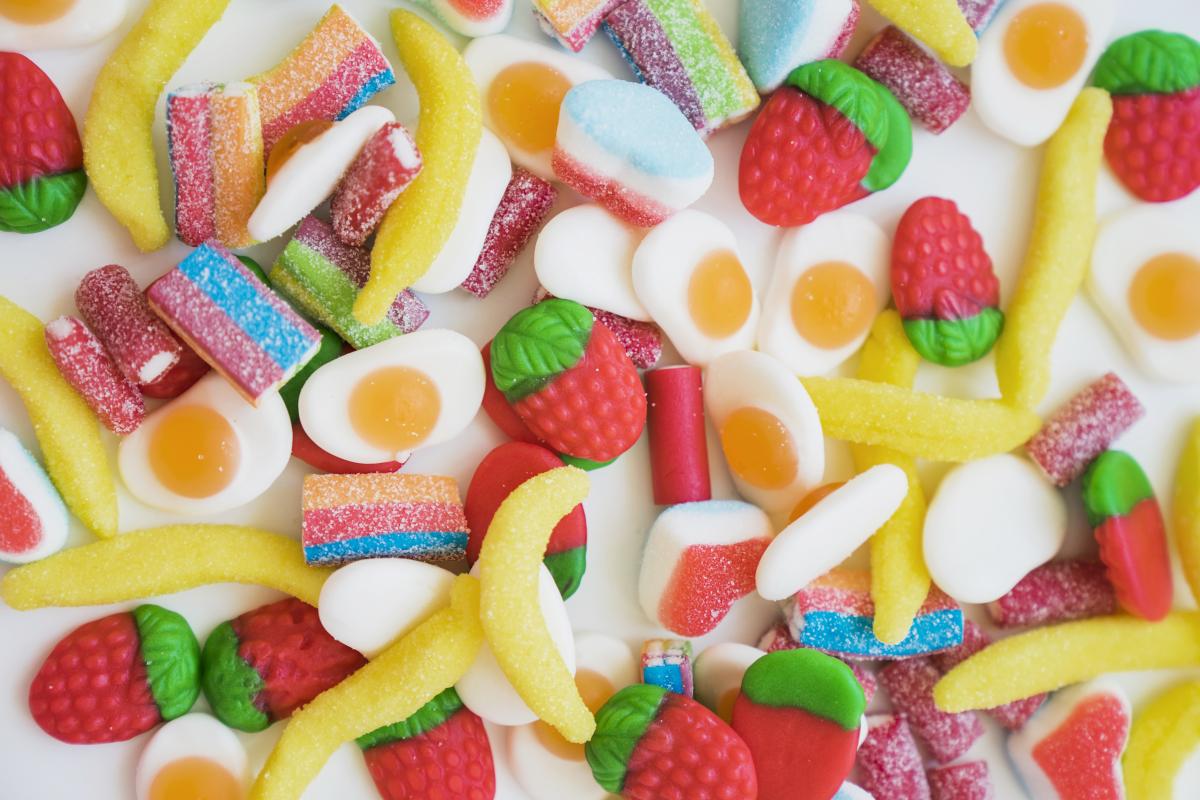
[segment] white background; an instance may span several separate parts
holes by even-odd
[[[83,797],[95,800],[125,800],[133,794],[133,769],[145,739],[104,746],[69,746],[44,735],[27,714],[26,694],[31,677],[53,644],[75,626],[125,606],[15,612],[0,604],[0,800]],[[987,132],[972,111],[940,138],[916,129],[913,162],[896,186],[855,206],[891,232],[904,209],[921,195],[936,194],[954,199],[980,230],[1000,276],[1004,301],[1010,296],[1027,239],[1040,151],[1019,148]],[[590,528],[587,576],[568,606],[576,630],[606,631],[636,645],[655,632],[636,604],[636,582],[642,542],[656,511],[651,499],[647,448],[644,439],[612,466],[592,475],[592,492],[586,504]],[[176,263],[188,250],[176,241],[162,251],[141,255],[90,191],[70,222],[32,237],[0,233],[0,292],[45,319],[74,311],[71,294],[84,272],[111,262],[126,265],[143,285]],[[1160,497],[1168,497],[1182,435],[1200,408],[1200,387],[1174,387],[1152,382],[1140,373],[1091,304],[1082,296],[1072,305],[1054,349],[1053,383],[1042,409],[1046,413],[1107,369],[1120,373],[1151,411],[1120,443],[1143,463]],[[242,79],[272,66],[300,40],[327,8],[328,0],[236,0],[169,84]],[[697,207],[722,217],[738,234],[742,256],[760,292],[765,290],[780,232],[758,223],[741,208],[736,191],[737,158],[748,122],[711,138],[718,169],[713,187]],[[536,287],[527,251],[497,290],[482,303],[463,291],[428,299],[433,313],[426,326],[457,328],[482,345],[513,312],[527,303]],[[155,600],[186,615],[201,640],[220,622],[277,596],[266,589],[220,584]],[[195,521],[238,522],[297,535],[300,517],[299,487],[306,468],[295,460],[271,490],[249,506]],[[58,86],[80,123],[96,71],[119,39],[116,35],[85,49],[30,54]],[[480,458],[502,439],[482,413],[457,440],[417,453],[407,470],[456,476],[463,490]],[[1151,26],[1200,36],[1200,10],[1193,0],[1123,0],[1114,36]],[[400,83],[375,98],[406,121],[415,118],[415,96],[403,74],[387,26],[387,12],[396,3],[347,0],[344,4],[382,43]],[[304,797],[351,800],[376,796],[355,747],[346,746],[336,754]],[[956,372],[924,365],[918,386],[968,397],[996,395],[991,358]],[[775,617],[773,605],[747,598],[696,649],[719,639],[753,643]],[[999,799],[1022,797],[1002,754],[1002,733],[987,719],[988,733],[965,758],[988,757]],[[29,422],[13,391],[0,384],[0,422],[34,447]],[[172,521],[174,517],[142,507],[121,490],[121,528],[129,530]],[[1135,703],[1188,672],[1122,675]],[[491,729],[501,800],[523,799],[504,763],[503,730]],[[599,35],[582,56],[603,64],[619,77],[632,77],[609,42]],[[1085,552],[1091,547],[1075,486],[1066,491],[1072,511],[1071,553]],[[1103,173],[1098,210],[1105,215],[1136,202]],[[164,208],[172,203],[160,101],[155,130]],[[283,728],[278,724],[265,733],[242,736],[256,769]],[[1193,758],[1177,784],[1177,798],[1200,794],[1200,759]],[[519,0],[510,30],[544,42],[531,19],[527,0]],[[736,37],[736,0],[708,0],[729,37]],[[830,444],[827,480],[847,478],[851,468],[843,446]],[[716,497],[735,496],[709,431]],[[856,53],[881,20],[868,9],[850,53]],[[283,237],[248,252],[267,267],[285,241]],[[1175,206],[1195,221],[1200,210],[1199,193]],[[926,489],[932,491],[945,467],[928,464]],[[1175,596],[1180,607],[1193,606],[1180,577]],[[91,536],[76,527],[71,544],[87,542]],[[579,201],[568,191],[559,206]],[[963,519],[963,536],[970,536],[971,520]]]

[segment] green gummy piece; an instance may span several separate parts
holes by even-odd
[[[262,677],[238,655],[239,641],[231,623],[227,621],[213,630],[205,643],[202,655],[202,682],[204,693],[216,717],[229,727],[246,732],[256,732],[266,729],[270,723],[268,715],[253,703],[265,686]]]
[[[71,217],[85,192],[87,181],[84,171],[80,169],[57,174],[38,176],[19,184],[0,189],[0,231],[23,233],[36,233],[57,226]]]
[[[834,722],[847,731],[859,728],[866,704],[863,690],[849,667],[838,659],[810,649],[796,649],[770,653],[758,659],[744,672],[741,693],[757,704],[774,707],[798,708]]]
[[[564,600],[572,596],[578,589],[581,584],[586,568],[586,546],[580,546],[556,553],[548,554],[544,557],[543,562],[552,576]]]
[[[269,282],[266,273],[258,262],[249,256],[241,255],[236,255],[239,261],[264,284],[269,285]]]
[[[1200,84],[1200,43],[1185,34],[1151,30],[1145,30],[1118,38],[1112,42],[1098,60],[1093,76],[1093,84],[1115,95],[1144,94],[1149,93],[1168,94],[1186,91]]]
[[[947,367],[957,367],[976,361],[991,351],[1003,328],[1004,316],[999,309],[988,307],[975,316],[957,320],[925,319],[909,319],[903,321],[903,327],[910,342],[920,355],[928,361]]]
[[[493,382],[511,404],[536,392],[560,374],[572,368],[583,358],[594,322],[593,313],[579,303],[556,298],[543,301],[518,312],[500,330],[493,339],[490,351]]]
[[[150,690],[163,720],[174,719],[188,712],[200,694],[200,646],[186,620],[179,614],[154,604],[143,604],[132,611],[138,632],[141,658],[145,666]]]
[[[412,738],[427,733],[443,723],[465,706],[452,686],[444,690],[406,719],[379,728],[357,738],[356,743],[364,751],[374,747]]]
[[[1108,518],[1125,516],[1139,503],[1154,496],[1153,490],[1146,475],[1136,460],[1124,451],[1110,450],[1103,453],[1087,468],[1082,479],[1082,489],[1083,499],[1089,522],[1093,528],[1100,526]]]
[[[596,730],[591,740],[585,744],[585,755],[597,783],[610,793],[620,793],[626,776],[629,761],[640,739],[657,716],[659,709],[669,693],[665,688],[649,684],[633,684],[620,690],[605,703],[596,714]]]
[[[321,342],[314,356],[286,383],[279,389],[279,393],[285,404],[292,422],[295,423],[299,421],[298,405],[300,392],[307,381],[316,370],[342,355],[343,345],[342,339],[332,330],[318,323],[313,325],[321,335]]]
[[[561,453],[557,453],[558,457],[567,465],[574,466],[587,471],[592,471],[600,469],[613,463],[617,457],[604,461],[596,461],[584,458],[572,456],[568,454]]]

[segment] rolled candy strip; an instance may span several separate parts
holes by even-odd
[[[333,229],[341,241],[352,246],[361,247],[378,226],[390,205],[419,173],[422,166],[421,156],[411,135],[401,123],[389,122],[377,131],[365,144],[339,183],[329,204]]]
[[[1116,609],[1116,599],[1112,584],[1107,580],[1103,563],[1089,560],[1067,560],[1047,563],[1033,570],[1005,595],[987,606],[991,620],[1001,627],[1037,626],[1113,613]]]
[[[145,404],[137,386],[122,374],[97,338],[82,321],[74,317],[63,316],[47,324],[45,331],[47,348],[64,378],[80,395],[105,426],[116,434],[129,434],[140,425],[145,416]]]
[[[971,620],[964,620],[963,642],[954,648],[933,655],[931,659],[941,672],[945,673],[991,644],[993,638]],[[1008,731],[1018,731],[1046,699],[1047,695],[1043,693],[984,710]]]
[[[301,538],[306,562],[319,565],[341,563],[369,557],[402,557],[428,561],[453,560],[463,558],[468,538],[466,520],[455,479],[443,476],[394,473],[369,473],[349,475],[310,475],[305,478],[302,502],[303,517]]]
[[[902,715],[882,715],[868,718],[869,731],[858,752],[857,759],[862,787],[872,794],[873,800],[930,800],[931,795],[921,756],[909,726]]]
[[[124,267],[113,264],[86,273],[75,293],[76,305],[84,321],[104,346],[120,370],[129,380],[140,384],[151,383],[164,375],[179,361],[183,348],[166,324],[154,314],[136,282]]]
[[[69,520],[66,507],[44,470],[15,435],[0,428],[0,535],[0,561],[12,563],[27,563],[52,555],[65,545],[68,533]]]
[[[575,52],[580,51],[600,26],[604,18],[623,0],[533,0],[533,10],[544,31]]]
[[[701,370],[696,366],[682,365],[651,370],[644,375],[647,392],[648,408],[647,420],[654,498],[655,504],[670,505],[711,499],[711,493],[702,391]]]
[[[641,656],[641,677],[643,683],[659,686],[677,694],[692,697],[694,693],[694,680],[692,664],[692,645],[688,641],[672,639],[650,639],[644,643]]]
[[[334,330],[353,347],[361,349],[389,338],[414,331],[428,318],[429,311],[417,296],[406,290],[397,295],[383,320],[373,325],[363,325],[353,316],[352,307],[359,292],[366,282],[370,267],[370,253],[364,249],[350,246],[340,241],[329,224],[311,214],[301,222],[293,237],[268,272],[268,278],[272,285],[307,314]]]
[[[300,422],[293,422],[292,455],[320,472],[335,474],[386,473],[395,472],[402,468],[405,462],[394,461],[368,464],[351,462],[333,455],[321,448],[308,436]]]
[[[939,710],[933,700],[933,687],[941,677],[941,671],[927,658],[910,658],[892,662],[879,671],[879,679],[887,691],[895,712],[904,716],[917,736],[923,741],[937,762],[944,764],[959,758],[983,735],[983,724],[974,712],[949,713]]]
[[[462,284],[462,288],[483,299],[506,274],[514,261],[546,218],[557,197],[557,189],[549,182],[520,167],[514,167],[512,176],[490,223],[481,252],[471,272]]]
[[[631,65],[637,79],[659,90],[675,103],[695,128],[704,135],[741,120],[752,112],[760,102],[758,92],[719,26],[701,0],[628,0],[615,8],[605,19],[605,30]]]
[[[1084,388],[1050,416],[1026,446],[1028,454],[1057,486],[1065,486],[1083,473],[1092,461],[1111,446],[1116,439],[1145,414],[1145,409],[1128,387],[1115,373],[1109,372]]]
[[[889,89],[913,119],[921,123],[934,133],[941,133],[952,125],[966,110],[970,102],[970,88],[899,29],[893,26],[887,26],[871,40],[853,62],[855,67]]]
[[[926,774],[931,793],[931,800],[993,800],[994,792],[989,773],[987,761],[978,760],[929,769]]]

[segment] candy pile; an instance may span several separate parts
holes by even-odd
[[[42,460],[0,429],[0,559],[11,562],[0,595],[13,610],[140,602],[67,632],[32,674],[27,713],[44,732],[68,745],[124,741],[154,729],[133,777],[137,797],[298,799],[338,747],[354,741],[381,798],[491,800],[500,757],[532,799],[983,800],[997,796],[977,743],[996,722],[1021,782],[1035,798],[1166,798],[1179,766],[1200,747],[1200,683],[1177,684],[1137,711],[1110,672],[1200,666],[1200,613],[1175,609],[1170,534],[1190,588],[1200,598],[1200,421],[1189,434],[1167,507],[1122,436],[1147,412],[1130,383],[1107,371],[1052,408],[1046,402],[1057,329],[1083,285],[1143,371],[1193,384],[1200,350],[1200,236],[1177,207],[1140,204],[1097,225],[1094,207],[1104,160],[1137,201],[1166,204],[1200,187],[1200,44],[1181,34],[1142,30],[1108,45],[1116,1],[869,0],[890,23],[852,53],[859,0],[742,1],[736,48],[702,0],[534,0],[543,29],[575,52],[602,29],[633,73],[617,77],[559,48],[507,35],[511,0],[419,0],[465,47],[412,11],[392,10],[391,31],[421,110],[411,125],[371,99],[397,79],[381,45],[336,4],[280,63],[253,78],[170,87],[164,105],[176,235],[189,252],[144,281],[115,263],[85,273],[68,312],[47,324],[0,296],[0,372],[26,406]],[[223,12],[228,0],[152,0],[97,76],[81,139],[58,89],[26,56],[0,52],[0,128],[0,229],[29,234],[68,221],[87,183],[143,251],[167,244],[153,145],[154,109],[170,78]],[[1007,306],[983,236],[953,198],[916,197],[886,224],[842,208],[900,181],[921,131],[946,132],[972,103],[986,126],[1020,146],[1046,145],[1027,254]],[[584,499],[612,462],[643,462],[658,514],[646,533],[635,598],[654,632],[640,643],[573,630],[566,600],[590,585],[588,561],[606,563],[611,541]],[[182,523],[121,534],[102,426],[117,437],[117,473],[134,501],[186,518],[222,513],[260,499],[296,457],[311,467],[295,500],[300,539],[242,526]],[[745,119],[747,135],[736,166],[737,195],[750,217],[783,230],[761,299],[733,227],[689,206],[735,177],[715,163],[706,140]],[[478,341],[429,321],[424,296],[463,289],[466,304],[488,297],[528,249],[537,295]],[[87,21],[70,3],[0,5],[0,45],[27,28],[33,43],[68,45],[117,28],[125,4],[110,0]],[[183,615],[144,599],[224,581],[264,585],[288,596],[236,615],[199,638]],[[1000,398],[950,398],[913,389],[923,361],[953,369],[993,356]],[[481,408],[508,440],[439,475],[406,469],[465,431]],[[751,641],[730,612],[751,595],[779,606],[758,645],[692,641],[712,634]],[[279,722],[284,730],[252,784],[241,739]],[[1070,499],[1081,501],[1096,546],[1067,556]],[[848,442],[854,472],[836,475],[827,441]],[[266,271],[238,250],[270,241],[279,245]],[[721,498],[710,469],[724,461],[739,499]],[[101,541],[66,548],[72,514]],[[949,462],[935,488],[921,479],[919,461]]]

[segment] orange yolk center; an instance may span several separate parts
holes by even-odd
[[[1018,13],[1011,22],[1005,34],[1004,45],[1005,57],[1010,69],[1020,82],[1033,89],[1045,90],[1061,86],[1078,73],[1084,63],[1088,46],[1088,29],[1082,17],[1071,7],[1058,3],[1048,2],[1033,5]]]
[[[817,487],[804,496],[797,504],[789,515],[788,522],[791,523],[813,508],[818,503],[844,484],[844,482],[834,482]]]
[[[694,269],[688,287],[688,308],[691,316],[700,332],[713,338],[725,338],[739,330],[750,315],[753,295],[749,279],[742,265],[734,253],[728,250],[716,250],[704,256]]]
[[[208,406],[185,406],[168,411],[151,435],[148,450],[149,462],[154,473],[165,488],[181,496],[197,499],[211,497],[229,486],[235,475],[240,458],[240,447],[236,431],[225,417]]]
[[[266,177],[269,182],[290,158],[304,145],[312,141],[330,128],[333,124],[330,120],[316,119],[300,123],[287,130],[279,139],[272,148],[267,161]]]
[[[0,0],[0,17],[24,24],[43,24],[57,19],[63,16],[76,4],[76,0]]]
[[[1135,320],[1149,334],[1160,339],[1172,341],[1184,340],[1200,334],[1200,261],[1184,253],[1167,253],[1158,256],[1143,264],[1134,277],[1129,290],[1129,301]]]
[[[168,763],[157,773],[152,781],[149,793],[149,800],[242,800],[245,795],[241,782],[220,764],[213,760],[195,756],[189,756]]]
[[[844,262],[824,262],[809,268],[796,280],[791,299],[791,310],[793,323],[798,334],[812,345],[827,349],[835,349],[846,345],[865,332],[871,323],[875,310],[874,288],[868,277],[860,270]]]
[[[424,372],[407,367],[393,366],[378,369],[364,376],[352,390],[349,401],[349,414],[351,423],[357,434],[372,445],[390,453],[403,453],[413,448],[426,438],[438,420],[441,406],[440,394],[436,385]]]
[[[575,675],[575,683],[586,706],[594,713],[615,693],[616,689],[606,677],[595,671],[581,668]],[[566,760],[584,761],[584,746],[566,741],[553,727],[540,720],[535,723],[535,729],[538,739],[549,751]]]
[[[717,704],[716,712],[721,719],[728,723],[732,721],[732,714],[733,708],[740,691],[738,687],[731,687],[724,692],[719,698]]]
[[[558,70],[543,63],[521,62],[506,67],[495,76],[488,88],[486,101],[491,119],[501,137],[523,150],[534,153],[550,150],[555,145],[560,107],[564,96],[571,87],[570,81]]]
[[[778,417],[760,408],[744,407],[731,412],[721,427],[719,433],[723,450],[731,470],[739,477],[751,485],[763,489],[781,489],[787,487],[795,478],[798,466],[798,457],[791,433]]]

